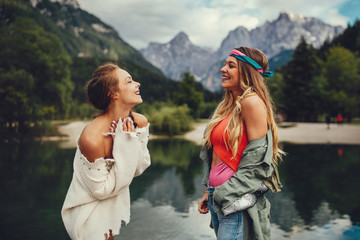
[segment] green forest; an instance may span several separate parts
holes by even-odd
[[[316,49],[311,45],[302,39],[292,54],[292,59],[281,67],[279,68],[274,80],[269,80],[269,86],[278,109],[284,113],[288,121],[306,121],[317,122],[326,115],[334,117],[338,114],[342,114],[345,118],[347,122],[351,122],[353,118],[358,117],[360,112],[360,60],[359,56],[360,48],[360,22],[358,19],[353,26],[349,25],[342,34],[331,41],[326,41],[320,49]]]
[[[204,89],[194,78],[190,73],[185,74],[183,83],[176,82],[164,76],[161,71],[153,66],[142,57],[141,53],[122,40],[114,30],[109,26],[109,31],[103,34],[96,33],[89,25],[102,22],[97,18],[80,9],[74,10],[69,6],[65,14],[56,3],[44,0],[35,8],[30,6],[29,1],[23,0],[0,0],[0,71],[0,92],[1,102],[0,125],[2,134],[53,134],[44,132],[44,127],[48,127],[51,120],[82,119],[92,118],[98,112],[88,104],[84,87],[95,69],[102,64],[109,62],[115,63],[130,73],[135,80],[141,83],[142,96],[145,103],[139,106],[136,110],[146,115],[151,120],[155,114],[161,126],[151,125],[155,130],[164,134],[178,134],[183,131],[189,130],[190,126],[179,126],[181,122],[191,122],[194,118],[210,116],[215,101],[219,99],[220,94],[214,94]],[[55,22],[64,17],[70,20],[71,24],[83,28],[82,33],[79,37],[72,31],[59,27]],[[44,9],[51,10],[51,17],[45,17],[39,12]],[[186,98],[190,95],[195,97]]]
[[[169,79],[142,57],[141,53],[123,41],[111,26],[106,26],[108,30],[100,35],[89,26],[101,22],[98,18],[80,9],[73,9],[69,5],[67,11],[60,11],[59,3],[55,3],[45,0],[33,8],[27,0],[0,0],[0,118],[0,134],[52,134],[43,130],[54,120],[90,119],[98,112],[87,103],[84,86],[97,66],[112,61],[129,72],[135,80],[141,83],[141,90],[144,103],[134,109],[146,115],[152,124],[152,130],[156,133],[174,135],[189,130],[191,121],[200,118],[208,118],[221,98],[222,92],[212,93],[203,88],[195,79],[191,73],[184,73],[182,81],[178,82]],[[316,49],[303,39],[292,53],[292,59],[279,68],[275,76],[266,80],[278,112],[283,114],[288,121],[322,121],[325,115],[335,116],[340,112],[348,122],[360,115],[360,60],[359,56],[360,44],[360,20],[349,26],[343,33],[334,39],[326,41],[320,49]],[[81,29],[80,34],[68,29],[66,23]],[[59,19],[68,19],[63,27],[59,26]],[[50,14],[42,14],[46,9]]]

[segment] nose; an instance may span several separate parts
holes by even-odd
[[[220,71],[223,73],[225,73],[227,71],[226,66],[223,66]]]
[[[142,85],[138,82],[136,82],[138,88],[139,87]]]

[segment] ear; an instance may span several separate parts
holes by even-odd
[[[109,95],[111,95],[111,99],[113,100],[118,99],[120,95],[118,91],[115,92],[111,94],[110,92]]]

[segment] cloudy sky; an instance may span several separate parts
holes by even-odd
[[[243,26],[250,30],[259,26],[268,21],[272,21],[276,19],[281,11],[286,11],[308,17],[316,17],[327,23],[334,25],[340,25],[345,27],[348,23],[353,24],[356,19],[360,19],[360,0],[354,0],[251,0],[102,0],[101,2],[97,0],[78,0],[81,8],[93,14],[116,29],[122,38],[134,47],[138,49],[146,47],[151,42],[165,43],[171,40],[175,35],[181,31],[185,32],[193,43],[199,46],[206,47],[216,50],[220,45],[222,40],[227,36],[228,32],[239,26]]]

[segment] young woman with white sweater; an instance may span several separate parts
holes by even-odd
[[[132,108],[142,102],[138,82],[134,81],[129,73],[113,64],[106,64],[96,69],[87,86],[87,92],[90,103],[103,112],[89,123],[84,129],[78,139],[78,144],[73,164],[74,170],[73,177],[61,213],[64,224],[71,239],[77,239],[96,240],[105,239],[104,235],[111,230],[115,234],[119,233],[122,222],[128,223],[130,218],[130,199],[129,186],[134,176],[140,175],[150,164],[150,156],[147,147],[149,132],[149,123],[143,115],[132,112]]]

